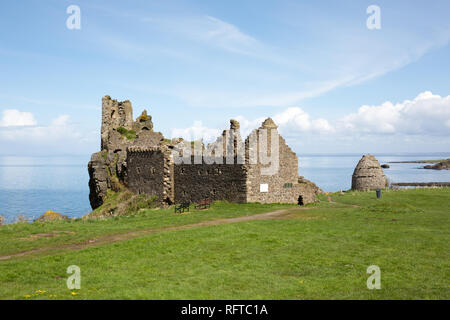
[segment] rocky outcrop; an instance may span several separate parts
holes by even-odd
[[[387,180],[385,175],[378,161],[373,155],[368,154],[363,156],[355,168],[352,178],[352,190],[359,190],[363,191],[372,190],[380,188],[386,188],[387,184]]]
[[[68,216],[49,210],[50,211],[47,211],[37,219],[35,220],[41,222],[60,220],[64,220],[68,219]]]
[[[443,170],[450,170],[450,159],[448,159],[446,160],[433,165],[426,165],[422,168],[426,169]]]
[[[108,153],[104,152],[97,152],[92,155],[89,163],[88,164],[88,170],[90,179],[89,182],[90,193],[89,194],[89,198],[91,206],[94,209],[100,206],[103,202],[107,194],[108,184],[108,170],[106,158]]]

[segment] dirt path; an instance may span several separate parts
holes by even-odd
[[[160,228],[154,228],[107,235],[96,238],[80,243],[55,246],[39,248],[8,255],[0,256],[0,261],[8,260],[12,258],[20,257],[37,254],[49,255],[59,253],[61,250],[64,251],[80,250],[88,248],[96,247],[110,243],[132,239],[144,235],[163,232],[181,230],[202,227],[212,226],[239,222],[259,220],[278,219],[288,216],[298,211],[315,209],[312,207],[310,208],[300,207],[298,208],[293,208],[285,209],[264,213],[247,216],[243,216],[232,218],[226,218],[199,222],[197,223],[185,225]]]

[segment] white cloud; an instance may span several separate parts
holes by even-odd
[[[51,125],[52,126],[59,127],[68,125],[69,116],[67,115],[62,115],[56,118],[57,119],[52,120]]]
[[[288,131],[296,131],[305,132],[309,131],[317,133],[324,133],[333,132],[334,128],[329,124],[328,120],[322,118],[316,119],[310,119],[310,115],[298,107],[292,107],[287,109],[280,113],[273,116],[273,120],[279,125],[280,129]]]
[[[7,109],[2,112],[2,117],[0,121],[0,127],[31,126],[36,125],[36,121],[32,113],[28,112],[22,112],[18,110],[14,109]]]
[[[420,94],[414,100],[406,100],[400,103],[394,104],[388,101],[378,106],[363,105],[354,113],[349,114],[337,120],[321,118],[313,119],[309,114],[299,107],[291,107],[271,116],[278,126],[281,133],[291,137],[297,137],[302,134],[309,134],[327,136],[334,138],[346,139],[350,137],[354,137],[357,132],[360,139],[363,135],[375,135],[398,134],[406,136],[411,135],[417,135],[430,136],[435,135],[450,136],[450,96],[442,97],[427,91]],[[193,127],[182,129],[174,129],[172,136],[203,137],[209,142],[222,131],[206,127],[200,122],[196,122]],[[234,118],[241,123],[241,135],[245,137],[254,129],[259,127],[265,118],[261,117],[251,120],[240,115]]]
[[[394,104],[388,101],[378,106],[373,106],[365,105],[360,107],[356,113],[350,114],[338,120],[336,126],[342,131],[353,131],[367,133],[376,133],[391,134],[395,133],[406,134],[439,134],[446,135],[450,134],[449,126],[450,118],[450,96],[444,97],[439,96],[427,91],[420,94],[413,100],[406,100],[401,103]]]
[[[203,125],[201,121],[195,121],[192,127],[185,128],[181,129],[177,128],[172,129],[172,133],[171,134],[172,138],[182,137],[183,139],[191,141],[203,139],[205,142],[209,142],[214,141],[221,132],[219,129],[209,128]]]
[[[3,114],[0,130],[0,142],[4,147],[2,152],[9,154],[59,154],[79,154],[94,151],[98,140],[98,132],[87,132],[80,126],[70,123],[70,117],[67,115],[61,115],[52,120],[49,125],[38,125],[32,113],[6,110]]]
[[[265,119],[264,117],[257,118],[253,120],[249,120],[242,116],[238,116],[233,118],[238,121],[239,121],[240,125],[240,128],[241,136],[245,137],[249,135],[252,130],[259,127]]]
[[[214,17],[206,16],[200,25],[201,27],[198,34],[202,39],[212,43],[226,50],[237,53],[246,54],[251,54],[254,47],[259,45],[258,41],[252,37],[240,31],[238,27]]]

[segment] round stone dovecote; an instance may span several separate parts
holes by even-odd
[[[373,155],[367,154],[362,157],[355,168],[352,178],[352,189],[355,190],[365,191],[386,188],[387,184],[387,180],[385,175],[377,159]]]

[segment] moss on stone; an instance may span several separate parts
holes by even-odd
[[[129,130],[123,127],[116,128],[118,129],[116,130],[122,135],[120,136],[124,137],[129,140],[132,140],[136,139],[137,136],[136,131],[132,130]]]

